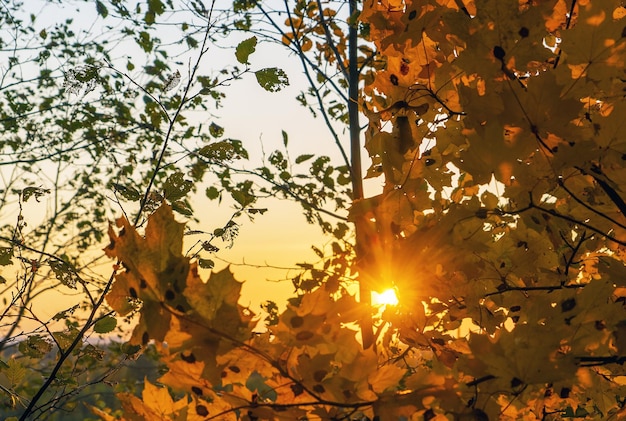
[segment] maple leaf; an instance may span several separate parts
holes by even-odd
[[[570,30],[563,33],[560,47],[571,70],[572,84],[576,84],[580,78],[588,79],[602,90],[609,87],[614,79],[624,75],[626,44],[624,34],[625,20],[618,18],[613,18],[613,13],[615,6],[612,2],[603,3],[595,0],[584,7],[579,7],[579,14],[576,25]]]
[[[186,418],[188,399],[185,397],[175,402],[166,388],[155,386],[146,379],[144,379],[144,388],[141,399],[134,395],[129,393],[122,393],[117,395],[120,400],[125,411],[126,420],[133,421],[157,419],[162,420],[182,420]]]
[[[133,332],[132,343],[145,344],[151,337],[162,341],[169,328],[171,313],[165,306],[184,312],[188,305],[181,293],[184,289],[189,267],[188,259],[182,255],[182,244],[184,224],[176,222],[170,206],[163,204],[149,218],[144,237],[124,218],[117,219],[117,226],[121,228],[117,234],[111,226],[109,233],[111,244],[104,250],[109,257],[115,257],[121,261],[126,271],[116,274],[116,280],[107,296],[108,303],[121,315],[127,314],[133,309],[132,300],[140,300],[143,306],[140,320]]]
[[[368,376],[368,381],[375,393],[382,393],[386,390],[399,387],[400,381],[407,373],[407,371],[395,365],[384,365]]]
[[[162,416],[174,414],[187,406],[187,400],[186,397],[175,402],[166,388],[162,387],[158,387],[149,382],[147,379],[144,379],[144,388],[142,395],[143,402],[152,412]]]
[[[238,301],[240,295],[242,283],[237,281],[229,268],[211,274],[208,280],[205,283],[198,275],[197,269],[194,263],[187,279],[187,287],[184,292],[184,294],[191,307],[195,309],[204,320],[213,322],[218,320],[222,323],[233,319],[226,317],[228,313],[235,312],[231,316],[236,314],[236,319],[239,319]],[[224,319],[218,319],[218,316],[224,316]],[[228,332],[232,332],[229,328],[224,330]]]
[[[400,292],[398,305],[379,316],[378,353],[360,346],[353,326],[370,313],[341,287],[320,286],[293,298],[264,334],[253,333],[254,314],[238,304],[241,285],[227,268],[201,280],[196,264],[182,256],[182,228],[165,205],[150,217],[144,237],[121,218],[106,254],[119,258],[124,267],[106,299],[121,315],[137,310],[141,315],[132,340],[140,344],[154,338],[168,371],[158,381],[187,396],[185,402],[174,401],[166,390],[148,388],[144,398],[122,396],[129,413],[197,418],[218,413],[225,419],[244,417],[266,419],[339,418],[356,408],[369,418],[531,419],[541,413],[563,418],[608,417],[618,411],[624,396],[615,379],[623,374],[615,363],[625,348],[623,302],[625,285],[623,187],[625,183],[622,98],[626,49],[622,5],[608,0],[521,2],[517,0],[395,0],[364,3],[360,19],[377,49],[375,69],[364,77],[363,104],[370,124],[365,137],[372,164],[367,177],[385,176],[381,195],[354,202],[350,218],[367,220],[357,240],[366,253],[359,255],[359,281],[373,290],[394,285]],[[317,13],[298,6],[287,24],[296,26],[284,38],[290,46],[300,39],[304,50],[313,49],[314,36],[325,32],[305,22]],[[252,37],[237,46],[236,59],[246,64],[257,40]],[[261,85],[284,85],[286,79],[269,83],[267,68],[256,73]],[[191,186],[178,174],[170,195]],[[311,157],[302,154],[295,162],[302,163]]]

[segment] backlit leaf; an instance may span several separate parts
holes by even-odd
[[[114,330],[117,325],[117,318],[110,316],[106,316],[95,323],[94,327],[94,331],[101,334],[108,333]]]
[[[108,10],[104,4],[99,0],[96,0],[96,9],[98,14],[104,18],[106,18],[108,15]]]
[[[193,187],[193,183],[189,180],[185,180],[183,173],[178,172],[169,176],[164,185],[163,184],[164,196],[165,198],[173,202],[178,200],[186,196],[190,192]]]
[[[72,289],[76,289],[76,285],[78,278],[74,268],[70,265],[68,263],[57,260],[50,259],[48,262],[57,279],[64,285]]]
[[[249,64],[248,59],[250,55],[254,52],[257,44],[257,40],[256,35],[241,42],[237,45],[235,54],[238,62],[244,64]]]
[[[13,248],[11,247],[0,247],[0,265],[3,266],[11,265],[12,264],[12,260],[11,259],[13,256]]]
[[[267,68],[256,71],[255,73],[257,81],[264,89],[270,92],[277,92],[281,90],[285,87],[289,85],[289,80],[285,72],[278,68],[272,67],[274,68]]]
[[[8,368],[6,368],[2,371],[7,378],[12,388],[20,385],[24,379],[27,373],[26,369],[19,361],[14,358],[12,358],[7,361]]]

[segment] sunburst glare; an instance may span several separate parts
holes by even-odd
[[[372,305],[375,306],[391,305],[394,306],[398,304],[398,300],[395,289],[390,288],[380,293],[376,292],[372,292]]]

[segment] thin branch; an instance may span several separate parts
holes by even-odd
[[[203,157],[198,154],[191,152],[191,154],[196,156],[204,162],[211,164],[222,166],[233,172],[240,174],[252,175],[259,178],[272,185],[276,189],[289,196],[296,201],[302,204],[303,206],[308,207],[316,211],[327,215],[341,221],[347,222],[348,218],[347,217],[325,209],[318,206],[310,202],[303,198],[283,184],[281,184],[267,177],[262,173],[253,171],[253,170],[240,169],[228,166],[224,164],[208,161]]]
[[[318,10],[320,19],[320,23],[324,31],[327,43],[331,50],[334,54],[340,68],[343,74],[346,79],[350,80],[351,76],[348,71],[338,50],[332,38],[328,24],[325,19],[322,5],[321,0],[317,0]]]
[[[213,0],[209,12],[207,19],[207,25],[201,47],[195,63],[191,70],[188,81],[179,104],[172,117],[168,117],[169,124],[167,132],[152,175],[147,186],[134,222],[134,226],[138,224],[142,213],[148,201],[148,198],[162,164],[166,153],[174,126],[177,119],[186,103],[186,99],[192,85],[194,77],[199,68],[201,61],[206,50],[206,46],[209,40],[210,29],[212,28],[211,21],[215,0]],[[164,109],[162,103],[158,101],[161,107]]]
[[[115,270],[111,275],[96,304],[92,309],[85,323],[67,349],[59,354],[57,362],[53,369],[35,395],[34,395],[26,409],[19,419],[21,421],[26,421],[33,410],[38,401],[57,378],[58,373],[78,345],[82,343],[83,338],[87,332],[91,328],[96,317],[96,313],[103,304],[106,296],[113,283],[115,276]]]
[[[605,357],[597,356],[593,356],[577,357],[578,363],[579,361],[579,366],[584,367],[600,366],[610,364],[616,364],[623,365],[626,361],[626,356],[616,356],[609,356]]]
[[[309,84],[314,91],[315,96],[319,106],[319,110],[323,118],[326,125],[334,139],[335,143],[339,150],[346,165],[352,173],[352,168],[350,164],[350,160],[340,140],[338,135],[332,125],[323,103],[323,99],[310,73],[305,56],[304,52],[301,47],[299,40],[295,36],[293,41],[296,46],[298,56],[301,62],[305,76]],[[265,9],[263,9],[259,3],[257,6],[268,20],[273,21]],[[287,0],[285,0],[285,6],[288,14],[289,10]],[[295,28],[293,28],[293,24],[290,19],[291,27],[295,35]]]
[[[566,16],[567,16],[565,29],[569,29],[571,24],[572,19],[574,14],[574,10],[576,5],[577,0],[572,0],[572,1],[569,12]],[[559,51],[555,60],[553,67],[555,70],[558,65],[562,54],[562,49],[559,49]]]
[[[566,289],[578,289],[583,288],[588,284],[569,284],[567,285],[561,284],[557,285],[549,286],[518,287],[510,286],[506,285],[500,290],[488,293],[483,296],[486,297],[497,295],[500,295],[507,292],[514,291],[528,292],[531,291],[543,291],[552,292],[557,290]]]
[[[586,232],[583,232],[580,236],[578,241],[577,241],[576,245],[570,247],[572,250],[571,256],[567,259],[565,263],[564,280],[568,277],[569,273],[569,269],[574,262],[574,260],[577,255],[580,248],[584,242],[590,238],[586,236]]]
[[[272,367],[277,370],[280,375],[285,378],[292,381],[302,387],[303,391],[317,401],[308,405],[326,405],[345,408],[353,408],[373,405],[375,401],[366,401],[350,403],[331,401],[323,398],[289,373],[288,368],[284,368],[281,364],[273,359],[270,355],[259,349],[247,343],[233,337],[226,333],[193,319],[186,314],[178,311],[163,303],[161,303],[162,308],[172,314],[172,315],[204,329],[208,332],[218,337],[228,341],[234,345],[266,362]],[[302,403],[298,403],[291,406],[298,406],[303,405]]]
[[[115,279],[116,271],[114,270],[106,283],[100,296],[91,310],[83,326],[67,349],[60,353],[57,362],[49,375],[32,399],[24,412],[20,417],[20,421],[25,421],[32,413],[38,401],[56,379],[58,373],[72,353],[81,343],[88,330],[92,328],[95,323],[97,313],[104,303],[104,301]],[[211,25],[207,24],[205,35],[202,45],[201,51],[191,72],[189,80],[179,106],[171,118],[168,115],[169,126],[159,158],[155,166],[153,174],[148,185],[134,224],[137,225],[141,217],[141,213],[145,207],[152,186],[160,169],[171,135],[174,125],[185,103],[185,98],[193,82],[193,77],[197,71],[208,41]],[[211,7],[212,12],[215,0],[213,0]],[[209,22],[211,18],[211,14],[209,14]]]
[[[578,203],[584,207],[588,210],[596,214],[601,217],[606,219],[617,226],[621,228],[626,229],[626,225],[623,224],[606,214],[597,210],[577,197],[576,195],[565,186],[564,179],[563,181],[560,177],[558,181],[560,187],[561,187]]]
[[[617,207],[623,215],[626,215],[626,204],[619,194],[617,192],[607,181],[611,181],[602,171],[599,167],[594,167],[589,171],[577,166],[574,167],[582,173],[580,174],[591,176],[607,195],[611,200]]]
[[[548,214],[557,218],[565,220],[573,224],[587,229],[597,234],[601,235],[610,241],[620,245],[626,246],[626,241],[619,240],[619,239],[606,233],[599,229],[587,223],[578,220],[572,217],[558,213],[555,209],[548,209],[537,205],[533,203],[531,198],[531,201],[529,205],[523,208],[516,210],[512,211],[508,211],[498,210],[499,213],[514,215],[522,213],[527,211],[531,209],[535,209]]]

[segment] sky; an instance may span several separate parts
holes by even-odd
[[[289,77],[290,85],[280,92],[272,93],[263,90],[257,83],[252,73],[245,75],[243,80],[235,81],[224,90],[227,95],[222,108],[214,111],[214,121],[225,128],[225,137],[240,139],[252,157],[246,165],[249,169],[261,164],[262,155],[282,146],[282,130],[289,134],[289,150],[292,157],[307,153],[329,155],[341,165],[340,155],[323,121],[298,104],[295,97],[308,86],[297,58],[280,45],[260,44],[250,58],[251,68],[256,69],[276,66],[282,68]],[[326,250],[331,239],[322,235],[320,228],[307,223],[298,204],[283,200],[264,200],[257,206],[269,209],[265,214],[255,216],[254,222],[242,218],[240,233],[232,248],[223,248],[215,257],[218,270],[229,263],[238,280],[245,281],[241,303],[255,310],[261,301],[271,298],[280,304],[293,293],[293,287],[288,278],[296,274],[296,262],[315,262],[319,259],[311,250],[312,245]],[[206,215],[194,229],[211,230],[228,220],[233,210],[228,204],[221,206],[204,198],[202,186],[192,201],[197,215]],[[212,48],[201,66],[219,69],[227,62],[234,63],[234,51]],[[72,18],[79,16],[82,24],[93,25],[97,18],[93,4],[76,1],[80,13],[69,6],[63,13]],[[34,204],[27,209],[26,217],[33,226],[48,206],[44,200],[41,204]],[[47,297],[46,316],[50,317],[67,306],[62,300],[53,300]],[[28,4],[39,17],[36,24],[44,26],[51,22],[43,17],[50,9],[38,9],[33,1]],[[339,127],[339,132],[347,142],[348,134]],[[15,217],[14,213],[4,214],[0,217],[9,219]],[[181,74],[185,74],[186,68],[180,67]],[[63,19],[58,13],[54,18]],[[106,270],[108,265],[101,266]],[[204,271],[205,278],[209,275]]]
[[[239,82],[234,95],[228,96],[218,122],[226,128],[226,136],[244,140],[244,144],[251,153],[251,163],[260,162],[261,144],[267,153],[275,148],[282,148],[282,129],[289,134],[289,150],[292,158],[302,154],[329,154],[340,164],[340,155],[324,123],[320,118],[315,119],[310,112],[299,105],[295,99],[300,90],[307,85],[296,57],[289,57],[285,50],[275,45],[262,45],[250,58],[251,62],[260,67],[280,65],[289,76],[290,86],[278,93],[267,92],[259,87],[252,74]],[[217,255],[232,262],[295,268],[294,263],[305,261],[314,262],[318,260],[310,245],[323,249],[330,239],[322,235],[320,228],[307,223],[302,213],[300,205],[287,200],[272,200],[260,203],[269,211],[256,217],[254,223],[243,221],[239,238],[231,249]],[[233,266],[233,272],[247,280],[243,290],[245,303],[247,295],[253,297],[258,291],[271,292],[270,296],[286,298],[293,290],[290,282],[262,282],[266,278],[274,280],[297,273],[293,271],[265,270],[253,267]],[[278,56],[281,62],[276,62]]]

